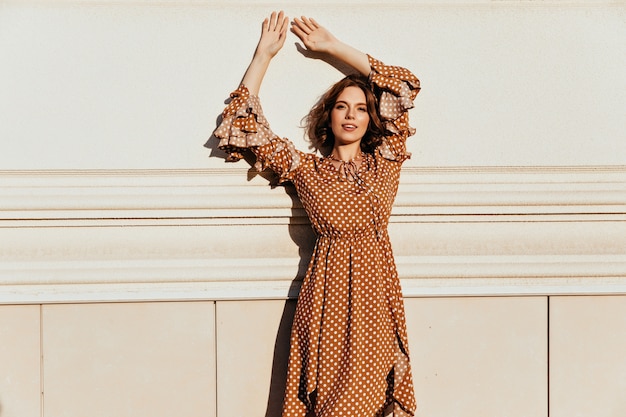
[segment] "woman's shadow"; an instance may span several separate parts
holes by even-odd
[[[289,287],[275,341],[269,394],[265,417],[277,417],[281,416],[287,376],[287,371],[290,348],[290,336],[300,284],[306,273],[309,261],[313,252],[315,241],[315,235],[298,198],[295,189],[291,184],[278,186],[278,177],[272,172],[267,170],[260,172],[254,168],[255,157],[249,150],[243,153],[245,160],[250,167],[246,178],[250,181],[257,176],[263,177],[271,188],[281,188],[291,199],[291,214],[288,227],[290,236],[299,249],[299,260],[297,272]],[[227,160],[227,153],[218,148],[218,139],[213,134],[203,146],[211,150],[210,157],[215,157]],[[220,125],[222,120],[220,115],[216,122],[216,126]]]
[[[315,235],[299,200],[295,188],[291,185],[281,185],[284,191],[291,199],[291,214],[289,224],[289,233],[292,240],[299,248],[299,261],[297,273],[290,286],[275,340],[270,388],[265,417],[281,417],[286,384],[290,346],[290,338],[300,284],[306,273],[315,246]],[[294,44],[299,52],[307,59],[322,60],[346,76],[355,70],[340,61],[319,53],[309,51],[298,43]],[[278,177],[270,171],[259,172],[254,168],[255,158],[251,151],[247,151],[242,155],[250,167],[248,171],[248,182],[257,176],[264,177],[272,188],[278,188]],[[218,147],[219,139],[212,135],[204,145],[211,150],[210,157],[216,157],[226,160],[228,155]],[[222,119],[221,115],[216,118],[216,127],[221,125]],[[324,155],[328,150],[318,149]],[[230,99],[224,103],[228,104]]]

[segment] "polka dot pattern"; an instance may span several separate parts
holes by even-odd
[[[372,70],[370,81],[379,98],[380,112],[391,133],[373,154],[367,154],[349,177],[331,159],[297,151],[290,142],[273,134],[263,116],[259,101],[242,85],[231,95],[233,99],[223,114],[223,121],[214,134],[220,139],[220,146],[236,160],[243,149],[251,147],[261,168],[270,167],[283,179],[292,182],[317,234],[317,241],[300,293],[293,324],[283,417],[344,417],[413,416],[416,408],[414,396],[402,295],[387,228],[393,202],[397,192],[401,165],[409,156],[404,143],[415,132],[408,124],[408,110],[419,90],[419,80],[405,68],[387,66],[368,55]]]

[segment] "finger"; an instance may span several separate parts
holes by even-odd
[[[312,24],[310,19],[305,16],[303,16],[302,15],[301,20],[306,28],[307,32],[308,33],[312,32],[315,28],[316,27]]]
[[[316,29],[320,28],[322,26],[319,23],[312,18],[310,18],[310,21],[313,27]]]
[[[297,24],[301,31],[305,33],[305,34],[309,34],[311,32],[311,28],[308,25],[304,16],[303,15],[300,19],[296,19],[294,20],[296,24]]]
[[[285,17],[284,15],[281,11],[280,22],[280,27],[279,32],[280,30],[281,35],[286,33],[288,27],[289,19],[286,15]]]
[[[270,16],[269,19],[269,21],[268,30],[271,31],[275,30],[277,18],[277,15],[275,11],[273,11]]]
[[[273,25],[273,30],[277,30],[281,32],[284,25],[285,15],[284,17],[284,13],[282,10],[275,16],[274,27]]]
[[[306,28],[304,22],[297,18],[294,18],[293,23],[293,28],[299,32],[297,33],[305,34],[306,32]]]
[[[295,24],[292,27],[292,32],[302,40],[303,39],[308,35],[302,30],[302,29],[299,25]]]
[[[320,25],[312,18],[307,18],[308,22],[308,26],[310,27],[312,31],[315,30],[319,29]]]
[[[294,18],[292,22],[291,29],[293,33],[300,37],[302,36],[303,32],[301,28],[300,22],[298,18]]]

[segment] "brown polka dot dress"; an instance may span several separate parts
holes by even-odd
[[[387,226],[398,185],[401,165],[409,156],[404,141],[415,132],[408,124],[408,112],[420,88],[419,80],[405,68],[388,66],[368,55],[371,68],[370,82],[379,99],[380,112],[390,133],[373,153],[365,155],[360,164],[338,166],[330,158],[297,151],[289,140],[278,137],[271,131],[262,111],[258,97],[251,95],[244,85],[231,94],[232,100],[223,113],[223,121],[214,133],[232,160],[240,159],[242,149],[252,148],[260,168],[270,167],[284,180],[292,181],[317,235],[317,242],[299,296],[293,325],[283,417],[348,417],[413,416],[416,408],[410,365],[404,310],[400,285],[387,232]]]

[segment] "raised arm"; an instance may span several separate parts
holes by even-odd
[[[252,95],[258,95],[262,81],[271,61],[284,45],[287,33],[289,19],[288,19],[281,10],[279,13],[272,12],[270,16],[263,21],[262,28],[262,32],[253,57],[249,66],[242,80],[242,84],[246,86]]]
[[[292,32],[298,36],[306,48],[311,51],[324,53],[349,65],[365,76],[370,75],[370,65],[366,54],[339,40],[326,29],[313,19],[304,17],[294,19],[292,23]]]
[[[227,153],[226,161],[237,161],[244,157],[243,152],[249,148],[255,155],[257,160],[255,166],[261,170],[268,167],[278,174],[281,181],[292,180],[305,155],[296,149],[292,142],[273,133],[267,120],[264,115],[258,95],[262,81],[271,61],[283,46],[287,35],[288,19],[282,11],[278,13],[274,12],[263,22],[261,36],[250,64],[238,88],[229,95],[231,99],[222,113],[222,120],[214,132],[215,137],[219,139],[218,147]]]
[[[402,161],[409,157],[405,144],[407,138],[416,132],[409,124],[408,110],[413,107],[413,101],[420,90],[420,81],[411,71],[401,67],[387,65],[339,40],[326,29],[313,19],[304,16],[293,20],[291,31],[297,35],[308,50],[325,54],[352,67],[361,74],[367,76],[374,92],[378,97],[378,108],[385,127],[388,132],[379,148],[385,158],[393,160]]]

